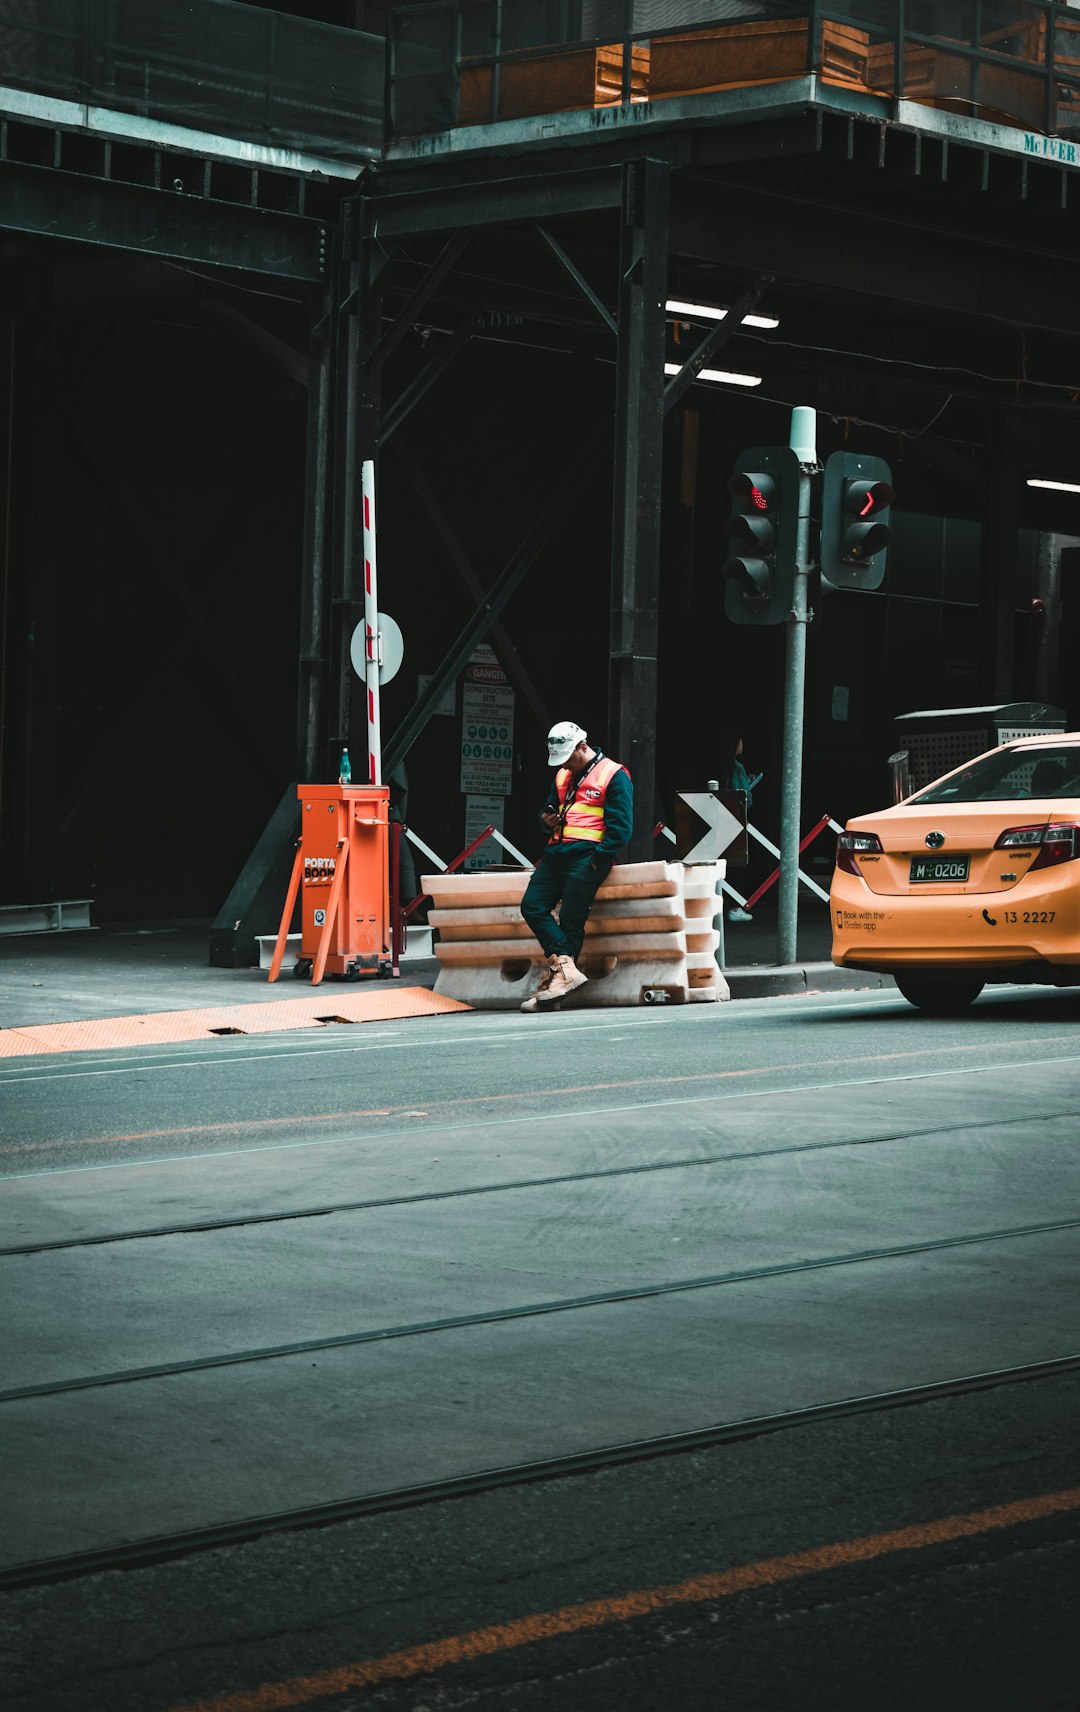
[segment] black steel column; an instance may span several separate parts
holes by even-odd
[[[664,402],[665,308],[668,251],[669,169],[665,163],[645,159],[624,167],[620,267],[614,468],[608,752],[629,767],[635,785],[635,820],[629,855],[634,861],[651,858],[655,806],[658,619]]]
[[[302,781],[317,781],[322,768],[328,619],[328,570],[332,541],[332,326],[335,303],[333,285],[323,297],[309,343],[308,398],[303,551],[300,607],[297,724],[297,778]]]
[[[382,320],[381,292],[373,246],[360,229],[360,204],[357,198],[344,207],[342,284],[345,295],[340,314],[334,366],[340,396],[337,413],[338,456],[335,501],[336,550],[334,564],[331,637],[329,655],[331,675],[330,726],[324,770],[328,780],[337,777],[342,747],[349,747],[355,783],[366,782],[366,715],[362,682],[351,666],[350,647],[353,631],[362,618],[364,606],[363,561],[362,470],[364,460],[378,456],[380,382],[371,358],[380,339]]]
[[[381,365],[372,361],[383,332],[381,254],[376,244],[365,234],[359,244],[358,290],[360,294],[355,318],[354,379],[354,442],[351,460],[353,491],[351,506],[352,528],[352,572],[349,584],[349,620],[342,667],[347,683],[347,711],[350,754],[353,758],[353,781],[360,783],[368,782],[367,708],[364,682],[352,667],[348,646],[354,628],[364,620],[365,601],[362,465],[369,458],[375,463],[375,493],[376,515],[379,508],[379,451],[381,436]],[[380,606],[385,598],[385,590],[380,590]]]
[[[342,667],[348,663],[348,601],[353,559],[352,536],[353,462],[355,453],[356,317],[359,295],[357,284],[358,210],[356,200],[343,205],[340,230],[340,261],[335,271],[333,319],[330,360],[331,462],[332,471],[329,582],[330,589],[324,743],[316,778],[327,782],[338,776],[341,748],[348,743],[348,680]]]
[[[1077,537],[1048,532],[1038,534],[1036,590],[1033,614],[1033,655],[1032,670],[1034,699],[1056,706],[1062,701],[1060,662],[1063,603],[1062,581],[1074,583],[1075,569],[1080,563],[1080,541]]]
[[[1014,670],[1015,614],[1019,541],[1019,493],[1020,469],[1017,454],[1017,433],[1015,419],[1005,412],[992,425],[985,449],[986,486],[982,528],[979,655],[980,694],[989,704],[1015,699]]]

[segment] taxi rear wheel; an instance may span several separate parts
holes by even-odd
[[[955,977],[906,973],[894,977],[901,993],[908,1002],[920,1009],[934,1015],[954,1015],[969,1007],[982,991],[985,983],[973,977]]]

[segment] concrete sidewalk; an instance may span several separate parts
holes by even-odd
[[[296,982],[287,971],[275,985],[269,985],[265,969],[215,969],[208,966],[209,920],[185,920],[109,924],[87,931],[0,936],[0,1029],[163,1012],[283,1002],[313,994],[309,982]],[[830,929],[826,907],[812,901],[801,908],[798,964],[783,968],[776,966],[776,910],[760,912],[751,923],[726,924],[727,977],[733,999],[887,985],[889,978],[839,971],[829,961]],[[397,986],[433,988],[439,967],[433,957],[405,959]],[[384,982],[341,983],[327,980],[321,989],[328,995],[355,994],[391,984]]]

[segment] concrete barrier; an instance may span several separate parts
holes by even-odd
[[[688,995],[690,1002],[716,1002],[730,997],[728,985],[715,961],[721,937],[714,925],[714,918],[723,906],[721,897],[717,895],[718,885],[723,879],[726,865],[723,861],[713,864],[684,868],[684,911],[687,941]]]
[[[574,1008],[639,1004],[715,1001],[729,998],[727,984],[714,960],[719,940],[712,921],[719,907],[715,890],[724,873],[724,862],[691,868],[660,862],[617,865],[599,891],[587,924],[585,943],[578,963],[590,981],[563,1003]],[[424,875],[421,885],[433,902],[427,921],[439,933],[435,951],[440,967],[434,990],[481,1008],[516,1009],[533,988],[546,958],[519,911],[529,876],[525,872]]]

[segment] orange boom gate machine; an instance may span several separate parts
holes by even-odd
[[[298,893],[301,899],[301,948],[293,973],[318,985],[325,973],[355,979],[366,973],[390,974],[392,953],[390,928],[388,814],[389,788],[381,785],[298,785],[302,824],[290,883],[268,979],[272,982],[278,978]]]

